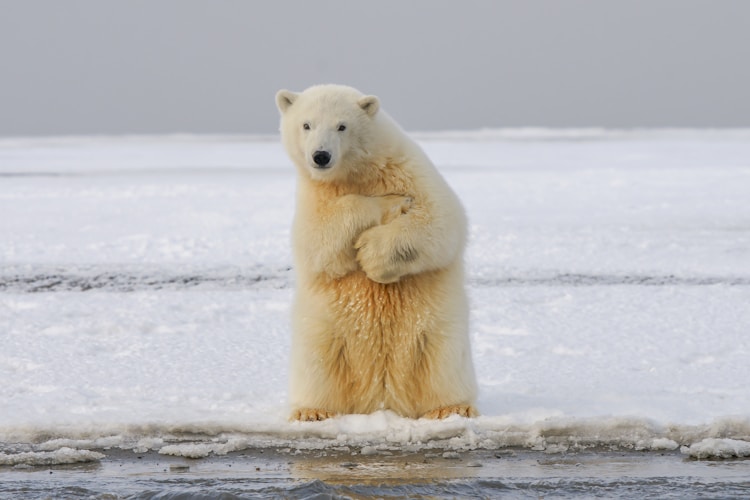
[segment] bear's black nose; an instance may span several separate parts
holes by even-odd
[[[327,166],[331,160],[331,156],[329,152],[320,150],[313,153],[313,158],[314,162],[317,166],[322,168]]]

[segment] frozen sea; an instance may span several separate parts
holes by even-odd
[[[750,495],[750,324],[750,130],[540,130],[526,129],[416,134],[418,140],[462,199],[470,219],[470,241],[466,255],[472,346],[480,390],[478,419],[452,417],[442,422],[402,419],[389,412],[345,416],[318,423],[290,423],[286,401],[290,303],[295,281],[288,242],[296,175],[276,136],[187,136],[0,139],[0,440],[0,498],[126,497],[147,498],[275,496],[546,497],[610,496],[743,497]]]

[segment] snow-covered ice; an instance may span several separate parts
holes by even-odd
[[[402,419],[389,412],[346,416],[319,423],[289,423],[286,399],[289,308],[294,282],[288,239],[294,200],[294,172],[276,137],[97,137],[0,140],[0,430],[0,464],[99,459],[91,450],[120,448],[196,457],[254,447],[313,449],[333,447],[461,450],[475,448],[523,447],[550,452],[591,447],[682,451],[697,458],[747,455],[750,438],[750,131],[577,131],[513,130],[420,134],[418,139],[463,200],[471,223],[467,261],[472,343],[480,391],[478,419],[450,418],[442,422]]]

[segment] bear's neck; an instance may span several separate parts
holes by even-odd
[[[352,171],[350,175],[342,179],[327,181],[314,180],[309,178],[305,179],[315,191],[324,196],[341,196],[349,194],[357,194],[367,196],[381,196],[391,194],[398,194],[407,195],[414,191],[414,179],[412,173],[407,169],[405,160],[388,158],[380,162],[368,162],[358,169]]]

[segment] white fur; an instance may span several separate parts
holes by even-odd
[[[468,310],[463,281],[463,253],[466,237],[466,220],[460,202],[424,153],[380,107],[378,99],[346,86],[320,85],[298,93],[281,90],[277,95],[283,144],[298,170],[298,198],[293,230],[293,249],[298,280],[294,310],[290,386],[290,403],[296,411],[323,411],[323,415],[389,408],[407,416],[422,416],[436,409],[461,405],[473,409],[476,391],[467,330]],[[329,152],[331,161],[324,170],[315,164],[314,155],[319,151]]]

